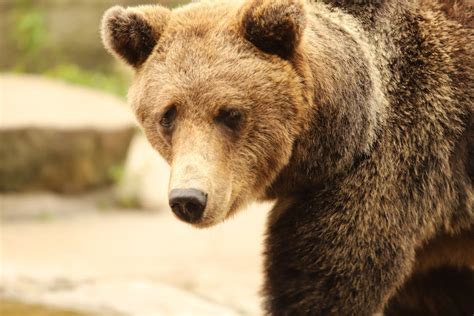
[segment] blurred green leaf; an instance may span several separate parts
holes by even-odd
[[[66,58],[58,45],[54,45],[51,41],[52,36],[47,28],[45,17],[46,16],[37,2],[29,0],[18,0],[11,12],[12,22],[8,36],[14,45],[18,57],[15,64],[10,67],[9,71],[20,73],[34,73],[65,81],[71,83],[98,89],[115,94],[122,97],[126,96],[129,83],[129,78],[122,72],[116,71],[112,68],[108,68],[107,72],[104,72],[106,68],[102,67],[103,71],[89,70],[82,68],[75,63],[65,62]],[[50,58],[45,58],[46,54]]]
[[[125,169],[123,165],[115,165],[111,167],[110,167],[108,171],[108,174],[111,180],[115,183],[119,183],[123,178]]]
[[[48,47],[49,43],[49,38],[46,27],[44,16],[41,10],[30,6],[23,0],[18,7],[12,12],[13,20],[13,26],[9,36],[11,40],[14,44],[18,53],[19,58],[17,64],[14,68],[15,71],[22,71],[27,68],[30,63],[37,62],[42,63],[37,58],[38,53]]]
[[[44,74],[50,78],[61,79],[68,82],[102,90],[121,96],[126,96],[129,83],[127,78],[123,75],[117,74],[107,74],[83,69],[76,65],[72,64],[60,64],[49,70],[47,70]]]

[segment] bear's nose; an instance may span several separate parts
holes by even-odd
[[[201,219],[203,213],[207,203],[207,195],[201,191],[196,189],[173,189],[169,195],[169,204],[172,210],[177,217],[186,222],[190,223],[194,223]]]

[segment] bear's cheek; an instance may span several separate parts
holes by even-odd
[[[163,135],[158,131],[157,124],[152,120],[146,119],[139,123],[141,128],[145,135],[150,145],[166,160],[168,164],[171,164],[172,157],[171,146],[169,140]]]
[[[280,172],[289,162],[291,155],[295,137],[291,129],[277,121],[268,123],[275,127],[270,129],[263,127],[256,134],[249,142],[252,146],[247,149],[253,152],[247,156],[252,158],[247,163],[247,167],[249,172],[246,176],[247,179],[254,182],[246,185],[252,187],[252,191],[255,192],[254,198],[258,198],[273,181]]]

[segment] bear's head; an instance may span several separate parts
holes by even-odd
[[[105,46],[112,54],[124,61],[135,69],[135,78],[129,93],[129,98],[137,118],[152,146],[167,160],[171,167],[169,190],[170,206],[179,218],[198,227],[206,227],[224,220],[250,201],[263,197],[266,189],[289,162],[294,142],[307,120],[306,104],[308,96],[299,73],[304,71],[299,62],[304,56],[299,50],[306,24],[306,9],[303,0],[254,0],[245,2],[235,1],[206,1],[194,3],[171,11],[158,5],[128,8],[114,7],[108,10],[103,18],[102,35]]]

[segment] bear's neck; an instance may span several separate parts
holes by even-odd
[[[376,139],[377,131],[384,124],[387,101],[385,95],[382,70],[385,61],[380,53],[384,48],[369,39],[360,23],[353,17],[329,10],[324,4],[315,4],[311,13],[305,39],[301,46],[304,60],[298,60],[295,65],[305,64],[310,70],[310,76],[304,79],[313,96],[313,100],[307,106],[311,119],[309,124],[295,141],[290,161],[267,191],[267,196],[273,198],[291,194],[295,190],[301,191],[314,190],[331,184],[338,178],[348,173],[354,165],[369,155]]]

